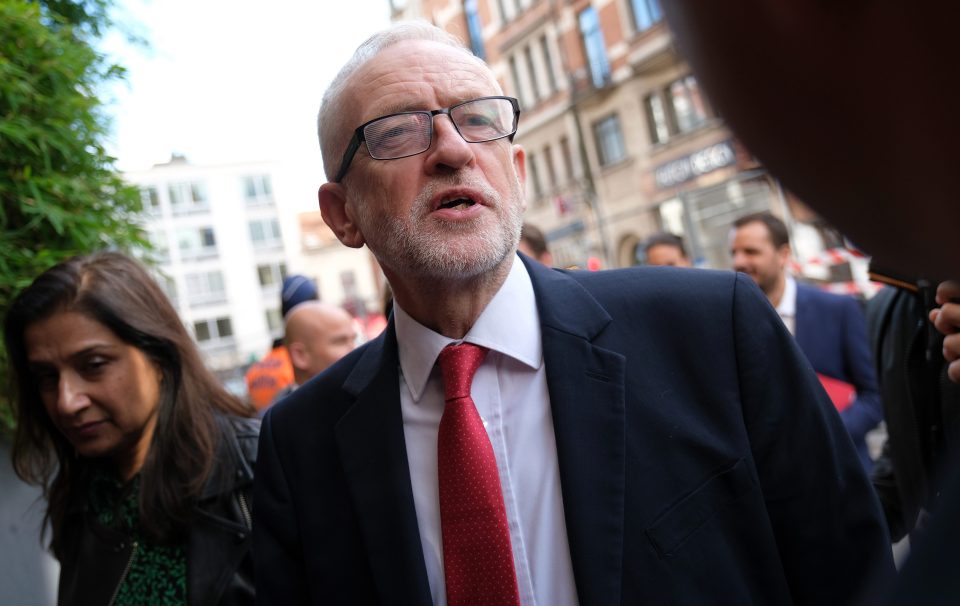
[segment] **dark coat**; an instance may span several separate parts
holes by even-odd
[[[195,518],[189,529],[186,548],[187,564],[187,596],[190,606],[228,606],[252,604],[254,600],[253,566],[250,554],[250,543],[253,470],[257,455],[259,420],[234,417],[217,417],[222,436],[216,457],[217,463],[195,508]],[[81,503],[68,514],[64,527],[58,605],[81,604],[92,606],[108,606],[124,576],[134,548],[128,537],[97,524],[85,513]]]
[[[852,604],[872,566],[894,573],[883,515],[837,412],[774,310],[749,278],[729,272],[657,268],[588,272],[552,271],[522,257],[530,274],[537,302],[569,545],[579,601],[583,606],[625,604]],[[260,604],[430,604],[431,598],[412,495],[401,416],[396,335],[392,323],[382,336],[359,348],[268,411],[263,426],[255,492],[254,544]]]

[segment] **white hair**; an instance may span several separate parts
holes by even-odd
[[[361,44],[333,80],[324,94],[318,116],[317,126],[325,173],[328,179],[332,179],[339,167],[338,163],[346,146],[347,141],[337,142],[336,137],[340,120],[344,114],[342,97],[352,75],[369,60],[386,48],[403,41],[429,41],[441,43],[462,51],[474,58],[474,56],[461,40],[452,34],[423,20],[399,22],[373,35]]]

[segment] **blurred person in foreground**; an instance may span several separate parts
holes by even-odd
[[[284,343],[289,353],[294,372],[294,382],[280,391],[275,398],[275,402],[286,396],[354,349],[357,338],[357,330],[352,316],[342,308],[319,301],[306,301],[297,305],[288,312],[285,322],[285,330]]]
[[[271,350],[262,358],[251,365],[245,373],[245,380],[251,403],[261,414],[277,397],[280,392],[295,382],[294,369],[288,350],[282,338],[278,338],[271,344]],[[291,309],[303,302],[317,300],[318,292],[312,280],[302,275],[292,275],[284,278],[280,292],[281,314],[284,321]]]
[[[854,443],[865,470],[869,473],[873,465],[865,438],[883,419],[883,410],[863,313],[858,303],[851,297],[833,294],[797,282],[787,271],[791,250],[788,231],[784,222],[767,211],[743,216],[734,221],[730,236],[730,250],[734,269],[745,273],[755,280],[780,316],[829,392]]]
[[[518,102],[503,96],[491,70],[446,32],[424,23],[402,23],[363,43],[325,93],[319,121],[326,177],[318,195],[324,219],[345,246],[371,248],[393,288],[396,306],[384,335],[356,349],[265,414],[255,494],[258,597],[263,603],[566,604],[710,603],[719,599],[742,603],[848,603],[874,565],[893,572],[882,514],[840,419],[784,326],[750,278],[729,272],[639,268],[599,272],[553,270],[516,253],[524,207],[525,154],[512,140],[519,120]]]
[[[660,266],[691,267],[692,265],[687,254],[682,237],[666,232],[659,232],[649,237],[644,243],[644,251],[647,265]]]
[[[97,606],[140,604],[172,605],[253,604],[253,568],[250,554],[251,496],[259,421],[247,417],[254,412],[228,393],[204,366],[197,349],[166,296],[140,263],[119,253],[105,252],[70,259],[44,272],[15,298],[5,313],[4,338],[10,364],[17,424],[12,455],[15,471],[25,481],[42,485],[47,502],[45,530],[50,532],[50,548],[60,563],[59,603]]]
[[[943,319],[957,312],[955,282],[934,297],[916,295],[920,291],[960,276],[955,148],[960,134],[960,115],[955,108],[955,74],[958,57],[954,25],[960,18],[960,4],[927,0],[908,2],[826,3],[807,0],[785,3],[774,0],[673,0],[663,6],[680,51],[685,55],[713,104],[752,153],[794,192],[872,257],[871,265],[903,292],[884,295],[906,302],[896,322],[914,345],[879,359],[882,368],[896,369],[898,415],[891,417],[886,399],[889,432],[902,416],[909,443],[891,444],[894,449],[913,448],[919,438],[913,419],[941,403],[915,400],[917,395],[940,392],[945,380],[927,355],[924,321],[928,313],[949,336],[956,335],[957,323],[943,324]],[[960,577],[955,573],[960,550],[960,459],[956,454],[918,461],[920,465],[949,469],[953,480],[932,483],[930,490],[940,496],[939,511],[904,567],[894,592],[884,585],[870,603],[915,604],[960,604]],[[960,354],[960,344],[945,338],[942,348],[949,358]],[[888,95],[890,90],[910,90],[908,98]],[[951,360],[947,373],[953,381],[957,375]],[[897,470],[916,483],[909,468]],[[891,377],[880,374],[882,387]],[[921,489],[911,498],[926,498]]]
[[[553,257],[550,251],[545,237],[542,231],[534,225],[529,223],[524,223],[521,227],[520,240],[518,246],[518,251],[549,267],[553,265]]]

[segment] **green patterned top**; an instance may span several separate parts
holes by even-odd
[[[186,555],[184,545],[158,545],[144,538],[139,525],[138,497],[140,484],[140,475],[136,476],[125,485],[113,474],[103,469],[99,469],[94,472],[89,488],[88,503],[91,511],[100,524],[126,534],[134,543],[133,555],[112,604],[116,606],[187,606],[186,575]]]

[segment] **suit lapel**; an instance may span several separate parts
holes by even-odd
[[[430,604],[431,597],[418,529],[407,460],[398,387],[399,383],[398,358],[395,331],[391,320],[379,347],[372,345],[358,363],[344,384],[344,390],[356,397],[355,403],[338,423],[335,429],[345,477],[356,508],[356,513],[379,593],[384,603],[415,604]]]
[[[565,519],[579,601],[584,605],[604,605],[621,603],[624,511],[625,451],[624,359],[622,355],[595,346],[592,341],[611,321],[610,316],[581,285],[561,272],[546,270],[528,263],[540,313],[545,365],[556,439]]]

